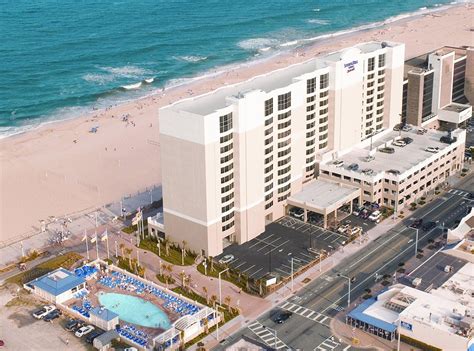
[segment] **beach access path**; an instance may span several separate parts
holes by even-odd
[[[0,162],[1,166],[0,181],[0,242],[36,234],[40,227],[40,222],[51,216],[64,217],[89,209],[97,208],[120,199],[125,194],[130,194],[149,187],[160,185],[160,147],[158,117],[159,108],[182,99],[191,97],[293,64],[305,61],[316,56],[367,41],[394,41],[406,43],[406,59],[437,49],[445,45],[457,46],[474,45],[473,25],[474,5],[467,3],[439,12],[410,18],[391,23],[383,27],[353,33],[317,42],[313,45],[287,52],[267,60],[246,63],[239,67],[218,74],[216,69],[210,77],[195,80],[188,84],[163,91],[149,97],[121,105],[110,107],[76,119],[48,124],[29,132],[0,140]],[[93,127],[98,127],[96,133],[89,133]]]

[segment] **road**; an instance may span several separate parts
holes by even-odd
[[[349,348],[333,336],[329,327],[330,320],[339,312],[346,308],[348,297],[348,278],[338,277],[338,273],[348,277],[356,277],[351,287],[351,301],[358,299],[375,283],[375,274],[392,274],[397,270],[399,262],[405,262],[415,255],[415,230],[406,226],[416,218],[422,218],[426,221],[435,221],[440,225],[427,233],[420,230],[418,248],[426,247],[429,239],[438,240],[442,238],[442,222],[447,227],[453,224],[456,218],[449,215],[457,211],[460,206],[467,203],[466,192],[474,190],[474,178],[470,176],[464,180],[461,185],[429,204],[415,212],[413,217],[408,219],[371,243],[363,250],[345,259],[332,269],[311,283],[288,300],[283,302],[277,308],[263,314],[260,318],[230,337],[213,350],[223,350],[232,340],[236,340],[242,335],[258,340],[278,349],[322,350],[348,350]],[[293,317],[281,325],[273,322],[274,314],[283,309],[293,311]]]

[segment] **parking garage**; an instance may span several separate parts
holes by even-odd
[[[352,213],[354,200],[357,199],[361,204],[361,189],[356,187],[325,180],[317,180],[303,188],[303,190],[287,199],[287,203],[290,207],[297,207],[303,209],[303,220],[307,223],[309,211],[323,216],[322,226],[325,230],[328,226],[328,220],[333,219],[335,223],[338,219],[338,209],[344,206],[349,206],[349,213]]]

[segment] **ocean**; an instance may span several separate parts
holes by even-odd
[[[50,121],[75,117],[96,108],[124,102],[151,94],[159,89],[184,83],[188,80],[254,60],[262,59],[329,36],[370,28],[399,19],[454,5],[456,2],[437,0],[279,0],[255,1],[201,0],[128,0],[43,0],[25,1],[0,0],[0,138],[27,130]]]

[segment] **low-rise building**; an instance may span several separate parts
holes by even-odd
[[[345,184],[358,187],[362,190],[362,201],[376,202],[381,205],[398,210],[424,196],[446,180],[446,178],[462,169],[464,161],[465,130],[458,129],[450,134],[456,140],[450,144],[443,143],[439,140],[448,133],[431,130],[419,135],[416,129],[406,132],[388,131],[377,136],[372,140],[366,141],[351,149],[346,150],[338,154],[326,155],[330,158],[320,163],[320,178],[332,180]],[[403,138],[410,138],[411,142],[403,146],[394,146],[397,140],[403,140]]]
[[[59,268],[31,281],[23,286],[28,290],[46,300],[55,303],[61,303],[72,298],[74,294],[85,287],[85,279],[77,276],[74,273],[63,268]]]

